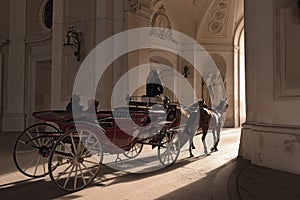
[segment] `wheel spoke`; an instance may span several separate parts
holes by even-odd
[[[93,164],[99,165],[99,163],[90,161],[89,160],[85,160],[85,162]]]
[[[70,135],[70,136],[73,147],[74,151],[75,154],[78,155],[76,146],[75,145],[73,134],[72,132]]]
[[[95,174],[91,172],[91,171],[88,167],[87,168],[85,164],[81,163],[85,168],[84,171],[85,169],[93,176],[95,176]],[[91,168],[95,167],[96,166],[92,166]]]
[[[48,138],[46,142],[43,144],[46,146],[48,146],[49,142],[53,139],[52,138]]]
[[[69,150],[69,153],[74,157],[76,157],[72,152],[71,148],[63,143],[61,140],[60,143],[62,145],[64,145],[62,146]]]
[[[81,151],[81,144],[82,140],[81,136],[83,132],[81,129],[81,132],[79,134],[79,140],[77,148],[76,152],[77,150],[77,155],[80,155]]]
[[[18,139],[18,143],[20,143],[26,145],[26,142],[25,142],[20,139],[19,141]]]
[[[65,188],[69,180],[72,173],[73,173],[74,165],[72,165],[72,168],[69,173],[67,178],[64,183],[64,186],[63,187]]]
[[[41,158],[39,155],[38,157],[35,168],[34,172],[34,176],[36,176],[36,173],[40,162],[40,158]]]
[[[58,181],[58,180],[62,175],[66,174],[67,170],[71,169],[70,168],[70,167],[74,166],[70,164],[63,172],[58,173],[58,174],[55,180]],[[65,164],[69,164],[67,162],[60,165],[61,166]]]
[[[163,164],[165,161],[167,156],[165,151],[162,155],[161,153],[161,157],[163,157],[164,155]]]
[[[171,161],[173,161],[173,156],[171,152],[171,150],[169,154],[171,158]]]
[[[42,144],[40,138],[39,129],[38,131],[38,126],[35,126],[35,128],[38,140],[39,146],[43,145]]]
[[[27,130],[26,133],[33,143],[38,147],[39,145],[35,142],[37,141],[33,140],[33,138],[29,132]]]
[[[74,179],[74,191],[76,189],[77,183],[77,175],[78,169],[78,165],[76,164],[75,174]]]
[[[55,152],[55,155],[58,157],[69,159],[73,160],[75,158],[73,157],[62,154],[58,154],[60,153]]]
[[[42,159],[43,169],[44,173],[46,173],[45,163],[43,157]]]
[[[92,133],[89,133],[89,135],[87,139],[86,140],[87,142],[91,139],[92,135]]]
[[[26,172],[27,170],[31,165],[34,161],[36,157],[37,156],[33,157],[32,158],[30,161],[30,163],[29,161],[23,171]]]
[[[97,141],[93,144],[92,145],[90,148],[90,150],[92,150],[94,146],[98,144]]]
[[[33,150],[21,151],[16,152],[16,154],[19,154],[17,155],[22,154],[34,153],[38,150],[34,149]]]
[[[87,156],[84,154],[88,153],[88,152],[84,145],[82,143],[82,147],[84,148],[81,149],[79,154],[77,154],[84,157]],[[86,156],[84,156],[84,155],[85,155]]]
[[[84,185],[86,185],[86,181],[84,177],[82,169],[80,165],[81,164],[78,165],[79,167],[82,179],[84,183]]]

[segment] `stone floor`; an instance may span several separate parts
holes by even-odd
[[[237,153],[239,137],[239,129],[232,130],[227,130],[220,145],[223,150],[206,157],[196,156],[196,158],[187,158],[179,159],[174,165],[157,171],[144,174],[133,174],[120,172],[104,166],[103,171],[104,176],[99,177],[99,184],[97,181],[89,187],[81,191],[74,193],[68,193],[56,188],[49,178],[32,179],[25,177],[17,171],[12,158],[12,154],[14,142],[17,138],[17,134],[8,134],[0,133],[0,199],[67,199],[167,199],[175,199],[228,200],[300,200],[300,176],[253,165],[248,161],[241,158],[237,157]]]
[[[236,158],[225,165],[209,173],[209,175],[202,179],[197,181],[192,184],[164,196],[160,199],[199,199],[203,199],[202,196],[206,196],[205,199],[216,200],[300,200],[300,176],[253,165],[248,161],[241,158]],[[206,197],[208,192],[211,197]]]

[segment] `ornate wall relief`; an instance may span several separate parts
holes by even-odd
[[[275,98],[279,99],[300,98],[300,81],[299,77],[300,71],[299,65],[300,61],[300,32],[299,13],[298,2],[293,0],[277,0],[274,5],[274,58],[275,68],[274,73]]]
[[[176,42],[172,36],[171,25],[170,21],[166,13],[166,10],[163,5],[159,8],[159,9],[153,16],[151,24],[152,28],[151,32],[150,34],[155,37],[157,37],[161,39],[166,40],[173,42]]]
[[[232,0],[216,0],[211,10],[210,11],[208,18],[208,21],[206,22],[205,31],[204,37],[226,37],[226,29],[229,15],[230,7]]]
[[[163,0],[151,0],[152,7],[155,7],[158,3],[162,1]]]
[[[211,102],[210,98],[210,94],[208,88],[208,87],[212,89],[214,91],[218,91],[220,88],[222,84],[219,83],[214,81],[215,79],[218,80],[220,79],[217,77],[221,76],[226,90],[226,70],[227,72],[226,62],[224,58],[219,54],[211,54],[211,56],[219,70],[219,74],[217,76],[213,77],[213,76],[208,79],[212,81],[205,83],[203,79],[202,82],[202,91],[203,97],[205,101],[208,105],[216,104],[219,102]]]
[[[131,12],[135,13],[136,11],[141,9],[141,5],[138,0],[129,0],[129,4],[130,10]]]

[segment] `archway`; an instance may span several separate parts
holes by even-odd
[[[239,23],[236,29],[234,39],[235,52],[234,57],[234,77],[235,93],[234,98],[236,103],[235,108],[235,115],[237,118],[236,122],[238,126],[240,126],[245,122],[246,118],[246,98],[245,67],[245,49],[244,28],[244,18],[242,18],[239,22]]]

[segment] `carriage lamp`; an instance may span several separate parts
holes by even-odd
[[[68,32],[66,34],[66,42],[63,44],[64,48],[64,52],[67,54],[73,53],[73,56],[77,58],[77,61],[80,61],[81,57],[81,50],[80,37],[82,33],[81,32],[77,32],[74,26],[70,26]]]

